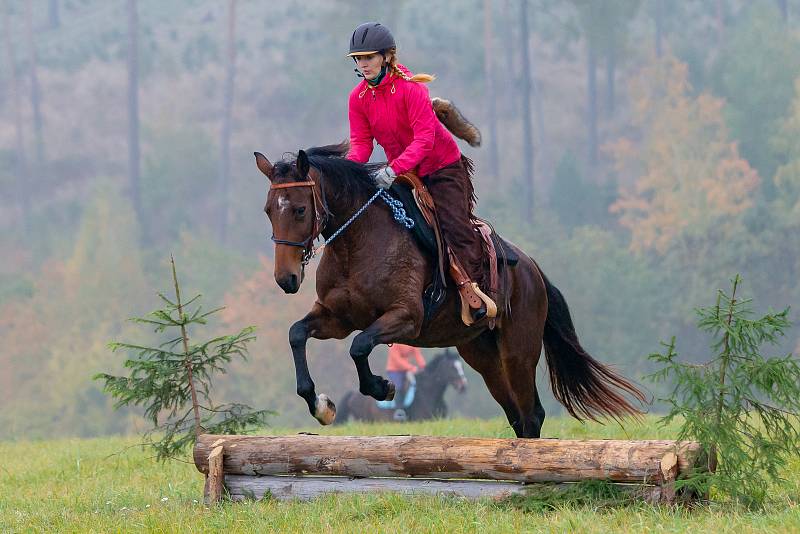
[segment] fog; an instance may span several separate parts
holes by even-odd
[[[0,403],[0,439],[137,432],[147,426],[137,410],[115,411],[93,374],[120,371],[124,355],[107,349],[111,340],[155,340],[151,331],[126,321],[161,306],[156,293],[170,291],[169,255],[174,254],[185,295],[202,294],[205,308],[227,306],[196,338],[257,326],[247,362],[237,362],[216,382],[213,398],[276,410],[275,424],[316,425],[296,391],[287,331],[314,303],[314,259],[299,294],[286,296],[273,280],[271,230],[263,211],[268,183],[254,164],[254,150],[275,161],[301,149],[348,139],[347,95],[359,81],[347,52],[352,29],[371,19],[393,30],[401,63],[412,71],[435,74],[429,94],[451,100],[483,132],[482,146],[458,145],[476,165],[477,213],[532,256],[567,297],[581,342],[599,360],[614,365],[657,397],[663,393],[644,377],[655,369],[646,357],[674,335],[682,358],[697,362],[710,355],[709,338],[696,329],[694,308],[710,305],[738,272],[756,311],[793,306],[800,296],[800,84],[800,35],[796,0],[611,0],[328,1],[184,0],[8,0],[2,3],[0,94]],[[358,384],[347,341],[310,341],[308,358],[318,388],[336,400]],[[475,371],[468,370],[470,385],[466,394],[447,393],[452,413],[488,418],[502,414]],[[538,384],[549,414],[558,414],[542,359]],[[799,334],[795,328],[772,351],[778,355],[796,350]],[[373,370],[383,370],[387,347],[377,347],[371,357]],[[379,147],[372,161],[386,159]]]

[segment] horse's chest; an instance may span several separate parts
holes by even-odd
[[[408,293],[422,295],[418,284],[410,283],[411,274],[395,255],[376,255],[368,262],[343,261],[337,257],[323,258],[317,273],[317,292],[319,300],[339,318],[350,323],[357,329],[363,329],[370,325],[388,309],[407,297]]]
[[[359,328],[361,323],[366,322],[369,326],[381,313],[381,309],[386,309],[387,295],[377,290],[374,284],[366,283],[360,280],[347,278],[340,278],[334,284],[321,286],[318,290],[318,297],[322,303],[339,317],[347,320],[355,326]]]
[[[320,301],[338,317],[353,323],[356,319],[371,315],[377,304],[370,291],[364,291],[364,283],[357,278],[343,272],[330,275],[318,274],[317,283],[317,294]]]

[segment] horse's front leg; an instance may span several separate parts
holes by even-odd
[[[310,413],[323,425],[331,424],[334,420],[336,415],[336,407],[327,395],[323,394],[316,395],[315,385],[310,375],[307,362],[306,349],[307,340],[311,337],[318,339],[343,339],[353,331],[317,302],[309,313],[301,320],[293,324],[289,331],[289,340],[295,365],[297,389],[297,394],[303,398],[308,405]]]
[[[350,352],[355,364],[359,380],[359,389],[362,394],[370,396],[378,400],[390,400],[394,398],[395,392],[395,385],[390,381],[373,374],[370,368],[368,358],[374,347],[380,344],[389,343],[402,339],[413,339],[418,335],[421,327],[422,317],[420,302],[420,313],[416,313],[406,308],[391,309],[381,316],[370,326],[355,337],[351,346]]]

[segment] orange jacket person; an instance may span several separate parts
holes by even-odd
[[[410,371],[415,374],[420,370],[424,369],[425,365],[425,361],[419,348],[394,342],[389,348],[386,368],[388,377],[396,386],[398,392],[405,390],[406,384],[406,373]],[[412,357],[416,361],[416,365],[411,362]]]

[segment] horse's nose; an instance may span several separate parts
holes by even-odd
[[[291,273],[291,275],[283,277],[278,280],[277,281],[279,285],[284,291],[284,292],[289,294],[293,294],[297,292],[299,288],[299,283],[297,275]]]

